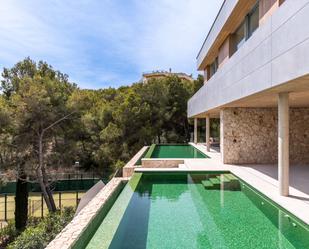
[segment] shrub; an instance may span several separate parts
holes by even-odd
[[[9,249],[38,249],[42,248],[42,249],[46,246],[48,242],[46,240],[48,236],[49,238],[48,234],[45,234],[45,232],[40,226],[38,227],[31,227],[27,228],[24,232],[22,232],[20,236],[18,236],[16,240],[7,247]]]
[[[10,243],[7,248],[10,249],[42,249],[46,247],[50,241],[54,239],[58,233],[62,232],[61,231],[66,225],[74,216],[74,208],[65,208],[62,213],[58,212],[51,214],[44,218],[37,224],[37,219],[30,221],[26,228],[24,232],[23,232],[16,238],[14,242]]]
[[[9,243],[14,240],[14,239],[18,234],[17,230],[15,228],[15,223],[13,222],[9,222],[7,226],[1,229],[0,230],[0,248],[5,248],[5,246]]]

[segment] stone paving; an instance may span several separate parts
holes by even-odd
[[[129,178],[112,178],[108,183],[88,204],[88,205],[84,207],[62,231],[58,234],[54,240],[50,242],[46,249],[67,249],[71,248],[87,227],[96,216],[100,210],[107,200],[111,197],[114,192],[123,182],[127,182]]]

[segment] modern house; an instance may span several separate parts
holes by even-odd
[[[144,72],[142,76],[142,80],[140,80],[144,83],[147,83],[150,79],[154,79],[163,78],[171,76],[176,76],[180,78],[181,80],[185,80],[192,81],[194,80],[191,75],[187,75],[186,73],[178,72],[172,72],[172,71],[170,68],[169,71],[161,70],[154,71],[148,72]]]
[[[309,0],[225,0],[197,56],[197,69],[205,72],[205,85],[188,101],[188,117],[195,119],[195,131],[194,142],[197,143],[197,119],[206,119],[206,142],[209,151],[209,123],[213,117],[220,118],[220,148],[222,163],[227,164],[278,164],[278,177],[280,194],[285,196],[289,195],[289,165],[309,165],[309,24]]]
[[[309,248],[309,69],[309,0],[225,0],[197,57],[197,69],[205,72],[205,83],[188,102],[188,117],[194,119],[194,144],[153,144],[142,148],[123,168],[123,177],[113,177],[76,216],[62,232],[48,245],[47,249],[92,248],[222,248],[230,249],[243,248],[279,248],[302,249]],[[210,146],[210,125],[213,118],[220,119],[220,150]],[[206,119],[206,146],[198,141],[198,119]],[[151,77],[164,77],[172,72],[161,73],[157,72]]]

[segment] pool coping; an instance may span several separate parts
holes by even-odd
[[[149,149],[144,157],[145,158],[151,158],[151,154],[152,155],[154,150],[156,146],[156,144],[151,144],[151,147],[150,145]]]
[[[223,169],[222,170],[218,169],[205,170],[197,169],[192,169],[174,168],[136,168],[135,171],[137,173],[141,173],[145,172],[150,173],[148,172],[159,173],[191,173],[189,172],[196,173],[208,173],[206,172],[215,173],[225,173],[229,172],[233,173],[229,170]]]
[[[141,167],[139,168],[179,168],[179,165],[184,164],[186,159],[197,160],[206,160],[212,157],[210,157],[210,156],[199,148],[189,143],[186,144],[152,144],[149,148],[149,149],[144,158],[141,159],[142,163]],[[153,158],[151,157],[157,145],[158,146],[170,146],[168,145],[175,146],[190,146],[199,151],[206,158],[184,158],[186,157],[178,158]]]
[[[136,165],[137,161],[138,161],[149,147],[150,146],[145,146],[141,148],[130,160],[123,168],[122,171],[123,173],[123,177],[132,177],[130,176],[134,173],[134,169],[138,167],[142,167],[140,165]]]
[[[78,241],[84,233],[88,227],[94,220],[104,206],[112,197],[115,193],[121,189],[127,183],[129,179],[124,177],[120,178],[113,178],[106,184],[104,188],[100,190],[96,196],[82,209],[64,229],[47,245],[46,249],[68,249],[73,247]]]
[[[195,160],[207,160],[211,158],[210,156],[198,147],[191,143],[186,143],[188,144],[153,144],[150,146],[145,146],[140,149],[123,168],[122,170],[123,174],[123,177],[130,177],[133,175],[134,171],[139,169],[146,168],[179,168],[179,165],[184,165],[186,159]],[[203,158],[150,158],[151,155],[156,145],[161,145],[165,146],[170,145],[189,145],[193,147],[207,157]],[[141,159],[142,165],[136,165],[136,164],[139,159]],[[146,151],[147,151],[143,158],[141,158]]]
[[[173,159],[178,160],[183,159],[181,160],[190,159],[206,159],[210,158],[210,156],[198,147],[191,143],[177,144],[176,144],[170,143],[172,144],[151,144],[148,151],[143,159],[162,159],[160,160],[166,159],[170,160]],[[176,158],[177,157],[173,158],[153,158],[151,157],[154,151],[157,146],[190,146],[194,148],[200,152],[203,156],[206,156],[203,158],[182,158],[184,157]]]

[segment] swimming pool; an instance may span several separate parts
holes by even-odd
[[[174,145],[170,144],[162,145],[157,145],[153,144],[149,149],[146,155],[145,154],[145,158],[208,158],[208,156],[203,153],[199,150],[192,146],[188,144],[180,145]]]
[[[309,227],[290,214],[283,210],[245,183],[240,181],[233,175],[227,172],[222,172],[217,174],[197,173],[135,173],[118,197],[98,228],[94,228],[93,235],[86,248],[152,248],[156,249],[163,248],[204,248],[217,249],[268,248],[300,249],[309,248]]]

